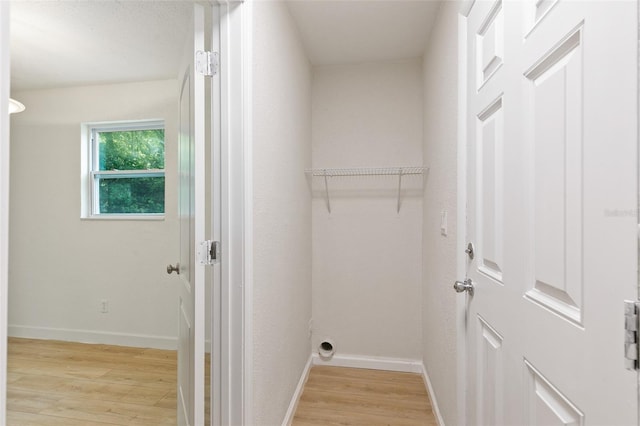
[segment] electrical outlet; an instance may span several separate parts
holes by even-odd
[[[109,301],[106,299],[102,299],[100,303],[100,312],[103,313],[108,313],[109,311]]]

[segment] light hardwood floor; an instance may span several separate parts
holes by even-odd
[[[40,340],[10,338],[8,348],[8,376],[7,415],[8,425],[86,426],[95,425],[176,425],[176,352],[172,351]]]
[[[42,340],[9,338],[7,417],[9,426],[32,426],[176,425],[176,352],[172,351]],[[294,426],[317,425],[437,425],[420,375],[371,370],[315,366],[311,371],[293,422]]]
[[[313,366],[305,386],[293,422],[293,426],[334,425],[437,425],[427,393],[421,376],[417,374],[374,370],[319,366]]]

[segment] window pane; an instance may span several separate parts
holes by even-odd
[[[98,132],[96,136],[98,144],[99,156],[98,160],[99,170],[135,170],[164,169],[164,129],[153,129],[149,130],[111,131],[104,131]]]
[[[98,184],[99,188],[99,213],[106,214],[141,214],[164,213],[164,177],[140,177],[138,178],[99,178]]]

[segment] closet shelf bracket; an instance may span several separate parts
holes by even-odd
[[[396,167],[374,168],[328,168],[306,169],[305,173],[312,177],[322,177],[324,182],[324,190],[326,203],[328,212],[331,213],[331,208],[329,188],[329,178],[340,177],[373,176],[398,176],[397,207],[397,211],[399,214],[401,205],[402,182],[403,176],[416,175],[423,175],[428,168],[424,166],[412,166],[410,167]]]
[[[401,168],[398,174],[398,187],[397,206],[397,213],[399,213],[400,212],[401,198],[402,177],[403,173],[403,172]]]
[[[328,185],[328,178],[326,168],[324,171],[324,178],[325,192],[327,208],[328,212],[331,213],[331,209],[329,192]]]

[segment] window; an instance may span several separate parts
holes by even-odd
[[[160,121],[104,123],[86,125],[89,146],[88,191],[90,198],[89,217],[101,216],[105,217],[124,216],[131,218],[138,216],[162,216],[165,211],[165,156],[164,123]]]

